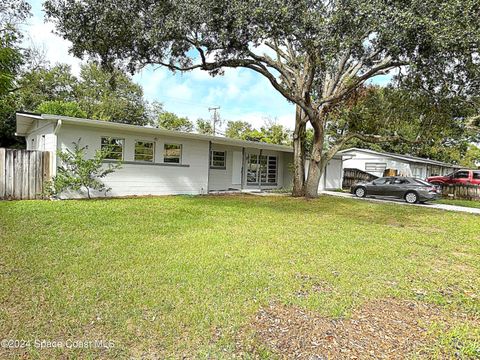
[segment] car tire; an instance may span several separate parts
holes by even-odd
[[[415,204],[419,202],[419,197],[417,193],[415,192],[407,192],[404,197],[406,202],[410,204]]]
[[[366,189],[363,187],[357,187],[354,192],[355,196],[361,198],[365,197],[366,195]]]

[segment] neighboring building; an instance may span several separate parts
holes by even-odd
[[[375,151],[366,149],[352,148],[343,150],[338,153],[344,156],[348,155],[352,158],[343,160],[343,169],[351,168],[358,169],[379,177],[383,176],[385,170],[389,169],[396,170],[399,175],[415,177],[425,179],[431,176],[448,174],[462,167],[438,161],[405,155]]]
[[[88,145],[87,156],[93,156],[94,152],[104,146],[111,146],[111,161],[122,160],[124,166],[105,178],[104,183],[111,188],[110,196],[185,194],[205,194],[212,191],[243,190],[247,191],[286,188],[291,187],[292,176],[289,165],[293,160],[292,147],[286,146],[238,140],[228,138],[180,132],[148,127],[144,127],[112,122],[74,118],[61,116],[17,113],[17,135],[25,136],[28,150],[42,150],[54,152],[71,148],[80,139],[80,145]]]

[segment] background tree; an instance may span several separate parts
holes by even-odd
[[[18,96],[19,108],[28,111],[35,111],[42,102],[49,101],[76,101],[75,89],[78,83],[78,79],[72,75],[70,66],[65,64],[57,64],[52,66],[47,62],[39,65],[33,68],[27,68],[18,80],[19,87]]]
[[[243,121],[228,121],[226,126],[225,135],[227,137],[235,139],[245,139],[244,134],[253,131],[253,128],[251,124],[247,122]]]
[[[173,113],[164,111],[164,112],[160,113],[155,123],[162,128],[170,130],[180,131],[187,132],[192,132],[194,128],[193,123],[186,117],[180,117]]]
[[[213,128],[210,121],[208,120],[201,119],[197,119],[196,124],[196,130],[199,134],[212,135],[213,135]]]
[[[30,15],[30,6],[26,1],[18,0],[5,0],[0,3],[0,147],[22,147],[25,140],[15,137],[15,118],[14,114],[17,107],[17,93],[18,88],[17,79],[28,53],[21,47],[22,35],[20,31],[20,26]]]
[[[145,125],[149,123],[147,105],[143,97],[143,91],[140,85],[134,83],[128,75],[117,69],[111,71],[107,71],[95,63],[93,62],[81,66],[80,79],[75,88],[75,97],[80,106],[86,112],[87,117],[100,120],[122,122],[137,125]]]
[[[5,96],[16,89],[16,78],[24,61],[25,51],[21,46],[22,35],[19,29],[20,25],[30,16],[30,6],[26,1],[20,0],[5,0],[0,3],[0,97]]]
[[[264,125],[258,130],[253,128],[252,125],[247,122],[241,121],[231,121],[227,122],[227,127],[224,136],[232,138],[251,141],[255,141],[269,143],[283,145],[289,145],[291,142],[289,132],[281,125],[276,123],[275,121],[267,120]]]
[[[345,143],[343,147],[358,147],[381,151],[392,152],[434,159],[452,163],[459,163],[468,148],[470,143],[478,140],[478,132],[470,131],[466,125],[471,113],[476,111],[459,97],[439,98],[433,97],[423,91],[390,87],[385,88],[371,86],[359,88],[353,93],[341,108],[332,109],[328,116],[327,134],[334,138],[348,129],[352,131],[366,130],[371,133],[375,131],[379,137],[387,137],[391,134],[397,134],[387,142],[373,143],[357,137]],[[401,139],[410,139],[419,141],[406,142]]]
[[[375,142],[391,140],[397,134],[379,136],[364,129],[346,129],[341,133],[327,135],[328,116],[332,109],[341,105],[353,91],[375,76],[385,74],[393,70],[399,71],[398,81],[417,87],[425,87],[435,95],[442,97],[453,92],[468,96],[480,85],[471,80],[478,79],[480,32],[478,25],[478,11],[480,0],[426,0],[422,1],[342,0],[328,1],[292,0],[233,0],[226,2],[208,0],[156,2],[146,1],[101,1],[95,0],[75,1],[49,0],[44,4],[48,17],[56,23],[58,31],[73,44],[72,51],[78,56],[90,55],[100,57],[104,65],[125,64],[132,71],[148,64],[158,64],[174,70],[188,71],[199,68],[218,75],[226,67],[242,67],[250,69],[266,77],[275,89],[297,106],[293,139],[295,164],[294,195],[316,196],[320,178],[327,163],[340,148],[354,138]],[[305,126],[308,121],[314,131],[307,181],[303,177]]]
[[[465,154],[462,158],[460,162],[461,165],[466,167],[468,168],[475,169],[480,168],[480,149],[477,145],[470,144]]]
[[[87,116],[86,112],[80,108],[77,102],[55,101],[44,101],[36,108],[35,112],[43,114],[50,114],[67,116],[74,117],[82,118],[86,118]]]

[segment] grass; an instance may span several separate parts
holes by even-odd
[[[451,205],[461,206],[475,208],[480,208],[480,201],[467,200],[453,199],[442,199],[435,201],[438,203],[446,204]]]
[[[480,314],[480,222],[477,216],[422,208],[373,203],[333,197],[325,197],[310,201],[285,197],[225,196],[196,197],[177,197],[48,202],[38,201],[0,202],[0,334],[7,339],[61,339],[113,340],[115,345],[112,349],[42,349],[27,347],[23,351],[32,358],[60,357],[81,358],[174,357],[229,358],[238,351],[238,333],[246,328],[259,309],[273,301],[300,306],[334,317],[347,316],[358,306],[368,300],[387,297],[415,299],[437,304],[449,312],[460,312],[477,319]],[[444,354],[478,355],[480,340],[468,329],[456,326],[441,332],[442,338],[432,351]],[[317,282],[327,284],[330,291],[297,295]],[[459,333],[463,341],[460,346],[450,339]],[[8,355],[23,356],[22,351],[11,351]]]

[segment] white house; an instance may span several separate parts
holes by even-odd
[[[358,169],[379,177],[383,176],[385,170],[390,169],[397,170],[400,175],[411,176],[424,179],[430,176],[447,174],[461,167],[459,166],[438,161],[411,156],[376,151],[356,148],[350,148],[337,153],[344,156],[343,169],[351,168]]]
[[[71,149],[74,143],[80,141],[80,145],[88,145],[87,156],[93,156],[95,151],[105,146],[111,147],[110,161],[123,160],[122,168],[107,176],[104,180],[105,184],[111,188],[110,196],[185,194],[205,194],[211,191],[238,190],[261,190],[291,187],[292,176],[289,167],[293,159],[291,147],[271,144],[237,140],[221,137],[179,132],[155,128],[137,126],[119,123],[51,115],[22,113],[17,113],[17,135],[26,137],[27,150],[43,150],[55,153],[58,149]],[[52,175],[55,175],[56,165],[54,165]]]

